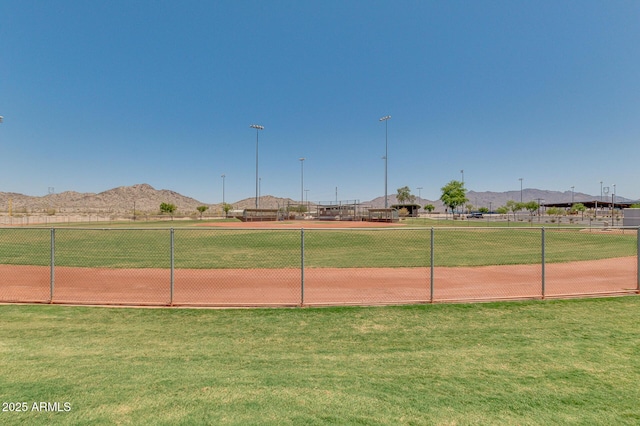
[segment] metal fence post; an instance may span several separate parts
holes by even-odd
[[[169,304],[173,306],[174,292],[174,230],[172,227],[170,230],[170,299]]]
[[[434,302],[434,229],[432,226],[430,233],[430,302]]]
[[[304,228],[301,228],[301,299],[300,306],[303,306],[304,304],[305,276],[304,278],[305,267],[304,263],[305,257],[305,247]]]
[[[49,303],[53,303],[54,294],[55,274],[55,228],[51,228],[50,233],[50,299]]]
[[[545,256],[546,244],[545,229],[543,226],[541,229],[541,287],[541,295],[544,300],[546,293],[545,268]]]

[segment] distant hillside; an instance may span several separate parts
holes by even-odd
[[[58,213],[110,213],[131,214],[135,210],[142,213],[154,214],[158,212],[160,204],[164,202],[177,205],[177,214],[188,215],[195,213],[198,206],[207,205],[211,211],[221,211],[221,204],[207,204],[173,191],[164,189],[158,190],[147,184],[138,184],[131,186],[124,186],[97,193],[81,193],[70,191],[38,197],[14,193],[0,193],[0,211],[8,212],[10,200],[13,212],[17,214],[24,213],[36,214],[54,210]],[[467,195],[470,204],[476,207],[487,207],[496,208],[505,204],[509,200],[520,201],[520,191],[496,192],[481,192],[469,191]],[[539,200],[545,203],[571,202],[571,191],[562,192],[533,189],[525,189],[522,193],[523,201]],[[260,197],[260,208],[277,208],[290,204],[298,204],[295,200],[267,195]],[[255,198],[253,197],[229,203],[236,209],[255,208]],[[418,199],[416,196],[416,203],[421,205],[432,204],[436,207],[436,211],[445,211],[442,203],[438,200]],[[377,208],[384,207],[384,197],[378,197],[370,201],[361,201],[362,205]],[[599,199],[598,197],[582,193],[573,193],[573,201],[578,202]],[[396,194],[389,194],[388,205],[397,204]],[[630,200],[617,196],[617,200],[626,201]],[[316,204],[309,202],[312,207]]]
[[[0,193],[0,204],[2,210],[7,210],[10,198],[12,203],[12,208],[14,212],[38,213],[53,209],[60,213],[73,213],[77,212],[98,213],[112,213],[133,212],[134,206],[136,211],[153,213],[157,212],[162,202],[176,204],[179,213],[192,213],[199,206],[206,204],[194,199],[169,190],[157,190],[147,184],[138,184],[131,186],[124,186],[108,190],[97,194],[93,193],[81,193],[69,191],[37,197],[11,193]]]
[[[519,190],[518,191],[496,192],[485,192],[467,191],[468,203],[477,208],[481,207],[485,207],[494,209],[505,205],[508,200],[520,201],[521,194]],[[572,198],[571,190],[563,192],[533,189],[524,189],[522,192],[522,202],[535,201],[542,203],[552,203],[571,202]],[[444,211],[444,206],[440,200],[432,200],[416,197],[415,203],[422,205],[431,204],[435,206],[436,211]],[[595,196],[583,193],[574,192],[573,197],[573,202],[580,202],[596,200],[601,196]],[[362,203],[376,208],[380,208],[384,207],[384,197],[378,197],[368,202]],[[396,194],[389,194],[388,201],[388,205],[392,205],[397,203]],[[623,197],[616,196],[616,200],[621,201],[633,201]]]
[[[164,202],[173,204],[177,206],[176,214],[188,215],[196,212],[199,206],[207,206],[212,211],[221,211],[221,203],[215,204],[208,204],[180,194],[174,191],[164,189],[158,190],[147,184],[138,184],[131,186],[124,186],[115,188],[99,193],[81,193],[70,191],[42,196],[29,196],[21,194],[0,192],[0,211],[8,211],[10,199],[14,213],[45,213],[51,209],[61,214],[70,213],[118,213],[131,214],[134,209],[138,212],[152,214],[158,213],[160,204]],[[288,203],[296,204],[296,202],[288,198],[279,198],[267,195],[260,198],[260,208],[277,208]],[[255,198],[249,198],[232,203],[233,209],[255,208]]]
[[[270,195],[260,196],[259,204],[259,208],[271,209],[275,209],[280,208],[289,204],[294,205],[298,205],[300,201],[296,201],[289,198],[283,198],[275,197]],[[235,209],[241,210],[249,208],[251,209],[255,208],[255,197],[251,197],[232,203],[230,203],[233,207]],[[315,203],[308,202],[310,206],[315,206]]]

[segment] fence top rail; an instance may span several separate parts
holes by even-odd
[[[546,226],[514,227],[460,226],[456,227],[440,226],[432,227],[424,226],[414,227],[334,227],[280,227],[267,228],[261,227],[227,227],[221,226],[199,227],[73,227],[69,226],[57,227],[0,227],[0,232],[12,230],[30,230],[49,231],[53,230],[92,231],[194,231],[202,232],[209,231],[223,231],[227,232],[240,231],[265,231],[269,232],[280,231],[401,231],[447,231],[455,230],[460,231],[472,230],[477,231],[539,231],[543,230],[552,231],[556,230],[589,231],[605,233],[620,231],[640,231],[640,226],[620,226],[603,228],[599,227],[569,226]]]

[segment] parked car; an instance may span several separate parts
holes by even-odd
[[[467,215],[467,218],[471,219],[472,218],[478,219],[483,218],[483,214],[479,212],[474,212]]]

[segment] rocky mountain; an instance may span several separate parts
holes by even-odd
[[[0,210],[7,210],[10,202],[13,212],[36,213],[54,210],[59,213],[118,213],[133,212],[134,208],[139,212],[157,213],[162,202],[175,204],[179,213],[195,212],[197,207],[206,204],[194,199],[169,190],[158,190],[147,184],[137,184],[137,185],[114,188],[100,193],[80,193],[73,191],[68,191],[37,197],[11,193],[0,193]]]
[[[159,212],[160,203],[170,203],[177,206],[176,215],[190,215],[197,211],[198,206],[208,206],[210,211],[221,211],[222,207],[221,203],[215,204],[208,204],[180,194],[174,191],[164,189],[158,190],[147,184],[137,184],[132,186],[122,186],[99,193],[81,193],[73,191],[68,191],[41,196],[29,196],[21,194],[0,192],[0,211],[8,211],[11,207],[12,213],[46,213],[52,211],[60,214],[79,213],[110,213],[130,214],[134,211],[141,213],[154,214]],[[260,198],[260,208],[277,208],[288,204],[297,204],[293,199],[276,197],[267,195]],[[255,208],[255,198],[249,198],[232,203],[233,209]]]
[[[136,212],[151,214],[158,213],[161,202],[170,203],[177,205],[177,214],[190,215],[197,211],[197,207],[204,205],[208,207],[210,212],[221,211],[221,204],[207,204],[173,191],[164,189],[158,190],[147,184],[138,184],[131,186],[124,186],[97,193],[83,193],[69,191],[37,197],[14,193],[0,192],[0,212],[7,212],[10,208],[15,214],[23,213],[36,214],[54,211],[59,214],[82,213],[110,213],[131,214],[135,208]],[[466,194],[470,204],[476,207],[490,207],[494,209],[505,204],[509,200],[520,201],[520,191],[496,192],[480,192],[470,191]],[[534,200],[546,203],[571,202],[572,195],[570,191],[561,192],[532,189],[525,189],[522,193],[523,202]],[[297,200],[266,195],[260,197],[260,208],[279,208],[288,204],[297,205]],[[255,199],[252,197],[231,203],[233,209],[255,208]],[[440,200],[430,200],[416,197],[415,202],[420,205],[433,204],[437,211],[445,211]],[[378,197],[370,201],[361,201],[361,205],[376,208],[384,207],[384,197]],[[598,197],[582,193],[573,193],[573,201],[578,202],[599,199]],[[389,194],[388,205],[397,204],[396,194]],[[617,200],[630,201],[625,198],[617,196]],[[315,204],[309,203],[312,209]]]
[[[301,202],[293,200],[289,198],[285,198],[275,197],[270,195],[260,196],[259,205],[260,208],[271,209],[275,209],[283,207],[288,205],[297,206]],[[255,198],[251,197],[232,203],[230,203],[234,209],[241,210],[248,208],[252,209],[255,208]],[[315,206],[315,203],[309,202],[309,206]]]

